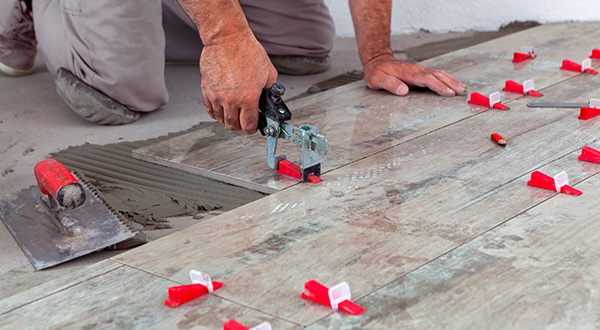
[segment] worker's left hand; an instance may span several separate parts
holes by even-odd
[[[467,93],[466,86],[461,83],[445,72],[440,70],[426,68],[418,64],[409,63],[396,60],[392,54],[384,54],[373,59],[363,65],[365,74],[364,80],[369,88],[376,89],[384,89],[396,95],[404,95],[408,94],[410,86],[426,87],[442,96],[448,96],[463,95]]]

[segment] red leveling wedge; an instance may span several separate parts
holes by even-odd
[[[249,330],[249,328],[240,323],[235,320],[232,319],[223,324],[223,329],[226,330]]]
[[[190,270],[190,277],[193,284],[169,287],[168,292],[168,298],[165,302],[166,305],[170,307],[177,307],[190,301],[198,298],[208,293],[212,293],[223,286],[223,283],[211,280],[210,276],[207,275],[195,270]]]
[[[189,284],[185,285],[170,287],[168,289],[168,299],[164,301],[166,305],[170,307],[177,307],[190,301],[198,298],[210,292],[207,287],[201,284]],[[223,284],[217,281],[213,281],[213,285],[215,290],[220,288]]]
[[[583,108],[580,108],[580,114],[578,118],[583,120],[587,120],[595,117],[600,115],[600,108],[585,107],[581,107]]]
[[[519,52],[515,52],[512,61],[516,63],[522,62],[537,57],[537,55],[520,53]]]
[[[600,151],[597,150],[587,146],[582,149],[582,154],[577,158],[580,160],[597,163],[600,163]]]
[[[510,108],[500,103],[500,93],[498,92],[491,94],[489,98],[477,92],[473,92],[467,104],[472,104],[486,107],[493,108],[500,110],[507,110]]]
[[[505,91],[517,93],[530,96],[537,97],[543,96],[543,94],[534,90],[534,84],[533,80],[529,80],[525,81],[522,85],[512,80],[507,80],[503,89]]]
[[[226,330],[271,330],[271,326],[269,322],[264,322],[254,327],[250,328],[247,327],[233,319],[223,324],[223,329]]]
[[[531,175],[531,180],[527,182],[528,185],[553,191],[571,195],[578,196],[582,194],[582,192],[565,184],[561,184],[557,183],[558,180],[542,173],[538,171],[534,171]],[[556,187],[559,186],[560,188]]]
[[[285,160],[280,160],[279,165],[279,169],[278,167],[277,173],[292,177],[298,179],[302,179],[302,174],[301,170],[299,166],[289,161],[284,159]],[[313,183],[318,183],[324,180],[311,173],[308,176],[307,181]]]
[[[305,291],[301,295],[302,299],[307,299],[332,308],[333,309],[342,311],[352,315],[359,315],[364,312],[364,308],[354,303],[350,299],[350,291],[347,283],[343,282],[329,289],[320,283],[314,280],[311,280],[305,283]]]
[[[583,120],[587,120],[595,117],[600,115],[600,99],[591,99],[588,104],[590,106],[586,107],[581,107],[580,110],[580,115],[578,118]]]
[[[512,61],[515,63],[522,62],[527,60],[536,58],[537,56],[534,52],[534,48],[530,46],[522,46],[521,51],[522,52],[515,52]]]
[[[584,72],[586,72],[590,74],[598,74],[598,71],[591,69],[591,59],[587,59],[582,62],[582,64],[578,64],[572,61],[566,59],[562,61],[562,65],[559,69],[563,70],[586,73]]]
[[[600,49],[594,49],[593,48],[592,53],[589,58],[592,59],[600,59]]]

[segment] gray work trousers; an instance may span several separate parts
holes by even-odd
[[[44,55],[48,69],[52,72],[64,67],[86,83],[135,111],[153,111],[168,102],[168,93],[165,85],[164,70],[165,59],[175,61],[198,61],[202,45],[195,26],[175,0],[92,0],[33,0],[33,15],[37,41]],[[256,37],[270,55],[315,56],[326,56],[333,47],[334,31],[333,21],[323,0],[239,0],[250,26]],[[16,0],[1,0],[6,3]]]

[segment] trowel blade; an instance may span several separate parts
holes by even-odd
[[[39,187],[33,187],[26,189],[11,197],[0,200],[0,217],[35,268],[39,270],[53,266],[105,248],[133,237],[134,233],[105,205],[103,201],[92,193],[88,187],[84,184],[86,200],[82,206],[69,212],[77,221],[81,229],[81,234],[71,237],[63,235],[51,219],[48,210],[40,199],[41,193]]]

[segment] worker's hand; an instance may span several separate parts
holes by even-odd
[[[272,85],[277,79],[277,73],[264,49],[252,35],[242,37],[234,36],[216,43],[204,46],[200,60],[200,70],[202,78],[201,85],[205,109],[212,118],[218,120],[231,130],[243,130],[247,134],[256,133],[258,120],[258,105],[260,96],[263,89]]]
[[[440,70],[426,68],[418,64],[409,63],[396,60],[392,54],[384,54],[373,59],[363,65],[365,74],[364,80],[369,88],[376,89],[384,89],[396,95],[404,95],[408,94],[410,86],[426,87],[442,96],[464,95],[467,91],[465,85],[461,83],[445,72]]]

